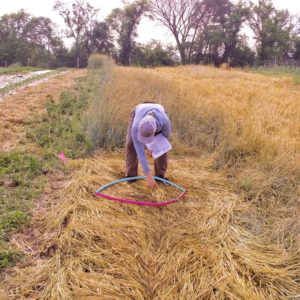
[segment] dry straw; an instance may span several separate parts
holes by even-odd
[[[70,162],[69,168],[72,169],[72,177],[59,192],[57,205],[44,220],[45,230],[44,235],[39,238],[40,246],[38,253],[43,253],[44,259],[37,264],[23,269],[11,280],[4,283],[15,298],[30,299],[291,299],[300,295],[299,281],[300,263],[299,242],[293,241],[299,234],[281,231],[276,232],[264,218],[255,205],[243,202],[226,188],[227,183],[222,173],[209,172],[210,166],[206,160],[193,157],[185,158],[183,164],[181,156],[170,160],[170,178],[187,187],[190,191],[185,201],[167,207],[156,209],[116,203],[94,197],[94,192],[98,186],[114,179],[123,173],[122,158],[117,154],[99,154],[92,159]],[[123,197],[137,192],[137,188],[132,185],[125,184],[117,190]],[[140,183],[138,187],[140,193],[146,193],[147,186]],[[191,165],[197,165],[200,170],[191,172]],[[286,209],[282,214],[289,213]],[[287,233],[289,238],[284,237]]]
[[[218,168],[229,167],[235,177],[240,181],[247,180],[251,183],[251,192],[248,196],[254,198],[264,198],[280,197],[283,202],[294,197],[300,178],[300,125],[299,121],[300,109],[299,101],[300,97],[299,88],[293,84],[291,80],[266,78],[262,76],[235,71],[227,71],[204,67],[189,66],[176,68],[162,68],[151,70],[135,68],[113,68],[111,80],[106,84],[101,97],[101,104],[96,118],[102,125],[101,136],[98,140],[103,140],[102,146],[108,149],[123,145],[129,113],[134,106],[142,101],[152,101],[161,103],[165,106],[172,121],[173,131],[173,141],[176,145],[184,143],[199,153],[214,153],[214,166]],[[269,180],[256,182],[255,178],[257,173]]]

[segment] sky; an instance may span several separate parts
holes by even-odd
[[[21,9],[25,9],[25,11],[35,16],[45,16],[50,18],[53,22],[57,24],[59,29],[63,31],[64,25],[63,20],[56,11],[53,11],[55,0],[0,0],[0,17],[4,14],[15,12]],[[160,40],[164,44],[174,44],[174,40],[171,34],[168,30],[156,22],[146,19],[142,19],[141,23],[138,28],[138,37],[137,41],[141,43],[146,43],[153,39]],[[94,7],[100,9],[99,13],[99,17],[102,21],[110,13],[113,8],[123,7],[122,0],[86,0]],[[273,0],[274,6],[278,9],[288,9],[291,14],[300,14],[300,4],[299,0]],[[73,1],[63,1],[70,4]],[[67,46],[71,41],[66,41]],[[258,0],[253,0],[253,2],[258,2]]]

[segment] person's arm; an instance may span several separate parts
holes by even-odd
[[[167,115],[165,113],[163,116],[163,123],[162,134],[168,139],[169,139],[171,131],[171,124],[169,119]]]
[[[137,155],[138,159],[140,162],[143,170],[145,174],[148,174],[150,170],[149,166],[145,153],[144,148],[144,144],[140,143],[137,138],[137,134],[135,134],[135,130],[133,128],[132,133],[132,138],[133,142]]]
[[[150,170],[147,158],[146,157],[144,149],[144,144],[140,143],[137,138],[137,135],[138,129],[133,127],[131,132],[132,136],[133,143],[137,154],[138,159],[140,162],[143,170],[147,178],[147,183],[152,187],[156,187],[156,185],[155,181],[154,181],[151,173]]]

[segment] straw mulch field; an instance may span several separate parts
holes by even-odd
[[[51,196],[57,199],[57,204],[45,219],[44,233],[38,239],[39,248],[33,255],[32,264],[23,269],[12,280],[5,283],[13,296],[17,298],[40,299],[223,299],[282,299],[291,298],[299,294],[300,252],[291,240],[289,245],[273,240],[262,213],[258,212],[256,207],[243,201],[228,189],[222,173],[209,171],[210,167],[208,161],[194,157],[176,157],[170,161],[170,179],[178,178],[178,183],[188,188],[188,195],[186,199],[176,204],[161,208],[143,207],[124,205],[94,197],[94,192],[100,185],[112,180],[122,174],[122,157],[118,155],[99,154],[94,159],[71,161],[69,166],[73,171],[73,176],[57,194]],[[136,186],[123,183],[121,195],[126,196],[137,192]],[[140,194],[147,193],[147,188],[144,183],[135,183],[139,188]],[[278,234],[279,239],[288,230],[287,223]],[[199,170],[190,170],[193,164],[198,166]]]
[[[124,151],[101,151],[88,158],[68,161],[66,166],[70,175],[60,189],[47,195],[52,206],[48,212],[36,218],[40,233],[34,241],[18,241],[18,246],[27,253],[28,261],[12,270],[3,283],[2,295],[10,299],[208,299],[300,299],[299,142],[299,111],[300,88],[287,78],[274,79],[242,72],[218,70],[200,67],[148,70],[116,67],[101,87],[102,96],[95,97],[90,108],[88,129],[96,128],[102,135],[102,147],[109,149],[111,145],[125,142],[119,138],[125,133],[129,111],[142,99],[155,99],[166,106],[173,125],[172,149],[167,177],[187,189],[187,196],[176,204],[155,208],[122,204],[95,197],[94,192],[100,185],[124,176]],[[171,197],[177,192],[161,185],[157,191],[150,191],[144,181],[130,185],[123,183],[106,191],[112,194],[129,198],[150,198],[156,201]]]

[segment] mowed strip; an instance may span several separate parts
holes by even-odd
[[[7,151],[12,149],[24,134],[24,126],[29,120],[31,116],[42,113],[45,109],[46,102],[50,100],[55,102],[58,101],[60,93],[64,90],[72,85],[77,77],[85,75],[85,70],[73,70],[71,71],[65,72],[57,76],[50,78],[46,81],[34,86],[30,86],[20,89],[14,95],[8,96],[0,103],[0,151]]]

